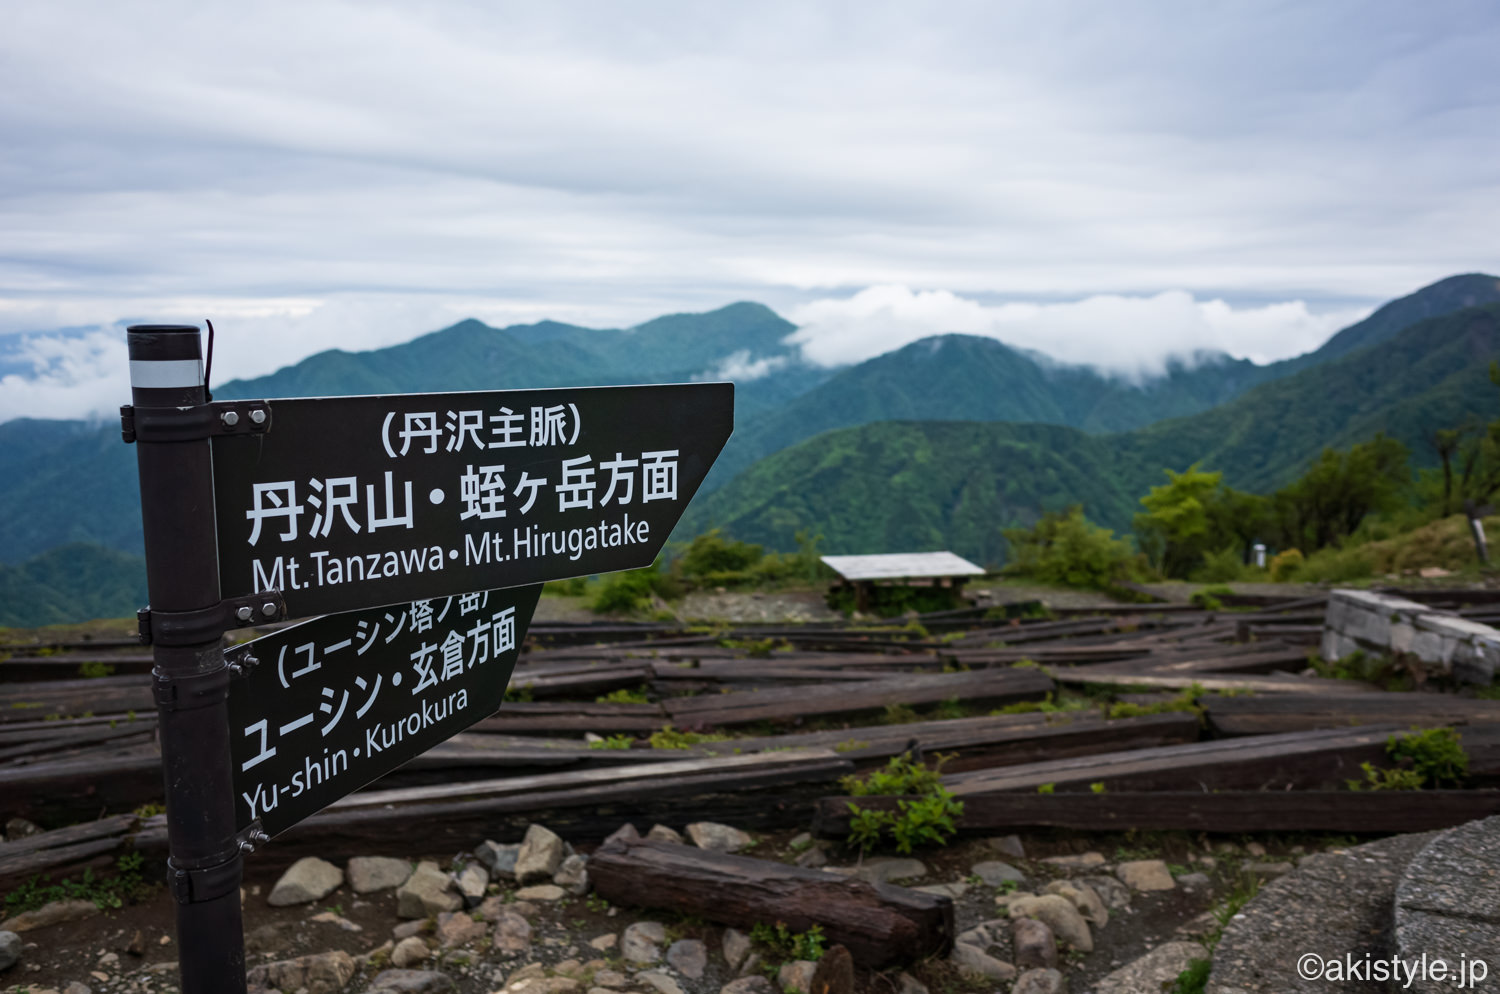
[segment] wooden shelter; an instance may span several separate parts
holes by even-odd
[[[840,580],[835,587],[853,589],[857,610],[868,611],[872,601],[872,591],[877,586],[935,587],[951,589],[956,594],[969,577],[985,575],[984,569],[949,551],[934,552],[857,555],[825,555],[820,559],[840,576]]]

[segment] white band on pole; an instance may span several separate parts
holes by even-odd
[[[179,360],[130,360],[130,381],[132,387],[149,389],[160,388],[178,388],[200,386],[203,382],[203,368],[201,359],[183,359]]]

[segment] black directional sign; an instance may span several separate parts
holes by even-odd
[[[443,597],[316,619],[226,650],[227,661],[243,670],[251,657],[248,675],[231,683],[229,712],[237,829],[243,830],[259,819],[261,830],[275,835],[489,715],[499,707],[540,594],[539,585]]]
[[[581,388],[270,401],[270,431],[261,435],[223,435],[213,439],[213,467],[221,584],[226,597],[279,589],[290,617],[349,611],[418,599],[646,566],[654,559],[733,430],[733,384],[703,384]]]

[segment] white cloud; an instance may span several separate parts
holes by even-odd
[[[1147,296],[1098,295],[1067,303],[1004,303],[990,306],[945,290],[915,291],[900,285],[872,286],[846,298],[824,298],[793,308],[788,317],[800,326],[787,340],[799,346],[808,361],[827,366],[860,362],[930,335],[959,333],[991,337],[1012,346],[1037,351],[1064,363],[1087,365],[1134,378],[1162,373],[1169,358],[1189,359],[1204,351],[1219,351],[1264,363],[1315,349],[1335,331],[1369,314],[1368,308],[1313,314],[1302,300],[1235,309],[1220,299],[1200,301],[1185,291],[1169,291]]]
[[[725,357],[715,367],[695,378],[700,380],[745,382],[760,379],[785,367],[789,361],[787,356],[768,356],[753,360],[749,349],[736,351]]]
[[[10,373],[0,378],[0,422],[20,417],[51,418],[102,417],[129,400],[129,373],[124,335],[121,331],[98,329],[81,335],[59,336],[36,335],[14,341],[5,357],[9,366],[27,368],[29,373]]]

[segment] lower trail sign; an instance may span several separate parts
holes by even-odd
[[[229,711],[237,828],[242,836],[263,842],[493,713],[500,705],[542,587],[534,585],[443,598],[326,617],[283,629],[225,651],[228,666],[244,675],[230,684]]]
[[[724,383],[295,400],[210,402],[197,327],[134,326],[127,330],[133,402],[121,410],[124,439],[136,443],[150,607],[141,613],[141,636],[151,644],[166,800],[169,887],[176,903],[183,994],[246,991],[240,887],[244,854],[261,842],[483,717],[498,706],[543,581],[650,565],[731,433],[734,386]],[[322,614],[321,618],[224,652],[223,633],[247,624]]]

